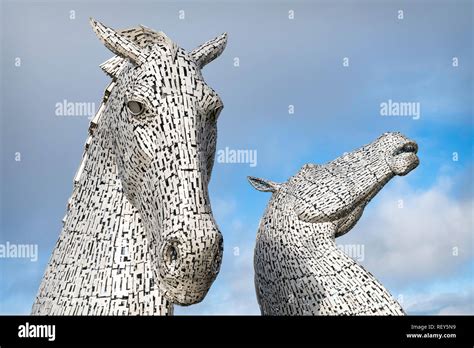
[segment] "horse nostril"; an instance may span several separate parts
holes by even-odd
[[[177,245],[176,243],[172,243],[168,244],[165,250],[164,255],[165,260],[169,265],[173,264],[178,260],[179,254],[178,250]]]
[[[407,144],[405,144],[402,148],[402,152],[408,153],[412,152],[415,153],[417,152],[417,148],[416,148],[415,144],[409,143]]]
[[[221,249],[219,249],[214,255],[211,266],[212,272],[216,274],[219,272],[222,258]]]
[[[220,268],[220,264],[219,259],[216,255],[212,261],[211,270],[213,274],[217,274]]]
[[[173,246],[172,245],[169,249],[169,252],[171,261],[175,261],[177,258],[177,251],[175,247]]]

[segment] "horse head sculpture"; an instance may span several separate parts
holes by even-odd
[[[263,314],[403,314],[401,307],[374,277],[336,247],[335,238],[347,233],[360,218],[366,205],[390,179],[397,175],[405,175],[418,166],[417,144],[399,133],[385,133],[372,143],[323,165],[307,164],[295,175],[286,182],[281,184],[266,180],[250,177],[249,181],[257,190],[273,193],[259,228],[254,260],[257,295]]]
[[[142,216],[144,227],[147,233],[152,260],[155,267],[155,277],[165,296],[175,303],[190,304],[200,301],[208,291],[220,268],[222,253],[222,237],[212,215],[207,187],[213,166],[217,137],[216,120],[224,105],[217,93],[205,83],[201,73],[202,68],[222,53],[226,45],[227,35],[222,35],[198,47],[190,53],[179,47],[162,32],[156,32],[147,28],[116,31],[92,19],[91,24],[99,39],[117,56],[102,65],[103,69],[116,80],[116,86],[108,99],[110,137],[114,139],[118,171],[126,196]]]
[[[42,281],[32,310],[32,314],[130,314],[173,314],[173,304],[188,305],[199,302],[204,298],[220,269],[223,250],[223,239],[212,214],[208,192],[208,185],[213,167],[217,133],[217,119],[224,105],[217,93],[206,84],[201,73],[202,68],[222,53],[226,45],[228,35],[224,34],[201,45],[189,53],[179,47],[163,33],[154,31],[143,26],[122,30],[114,30],[92,19],[91,24],[98,37],[115,55],[100,66],[113,79],[105,92],[102,103],[91,122],[82,160],[74,180],[74,187],[63,222],[63,227]]]

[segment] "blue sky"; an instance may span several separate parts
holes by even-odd
[[[124,28],[142,24],[164,32],[187,51],[225,31],[230,35],[224,54],[203,70],[206,82],[219,93],[225,105],[219,120],[218,148],[257,150],[257,165],[215,163],[210,190],[214,214],[224,236],[225,253],[221,272],[205,300],[201,304],[174,310],[179,314],[259,314],[253,283],[253,249],[257,227],[270,195],[252,190],[246,179],[247,174],[283,182],[305,163],[324,163],[373,140],[385,131],[400,131],[418,142],[421,165],[407,176],[394,178],[370,204],[356,227],[337,242],[363,244],[365,248],[364,266],[380,279],[411,314],[474,313],[473,176],[473,6],[471,1],[278,1],[192,1],[162,2],[139,1],[111,2],[7,1],[1,0],[1,101],[0,242],[39,244],[39,262],[17,259],[0,259],[0,313],[28,313],[58,234],[87,134],[88,117],[55,117],[55,104],[63,101],[99,103],[109,79],[97,66],[112,55],[97,39],[87,22],[91,16],[114,28]],[[420,102],[421,119],[380,116],[380,103],[388,101]],[[21,67],[14,67],[15,57],[21,57]],[[452,57],[458,57],[459,67],[452,67]],[[398,199],[404,199],[404,209],[397,209]],[[185,20],[178,19],[179,10],[185,10]],[[15,152],[21,152],[21,162],[14,161]],[[343,57],[349,57],[349,67],[343,67]],[[288,105],[294,105],[295,114],[288,114]],[[288,10],[294,10],[294,20],[288,19]],[[404,11],[403,21],[397,18],[399,9]],[[452,152],[457,152],[460,160],[452,161]],[[457,256],[452,255],[452,247],[460,248]],[[75,10],[75,19],[70,19],[70,10]],[[237,56],[241,66],[233,66]]]

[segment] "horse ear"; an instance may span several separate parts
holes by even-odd
[[[106,74],[112,78],[116,78],[121,70],[126,64],[126,60],[119,56],[114,56],[101,64],[100,67]]]
[[[137,45],[128,39],[111,28],[107,27],[101,23],[97,21],[90,17],[90,23],[94,31],[102,43],[110,50],[117,55],[123,58],[127,58],[131,60],[134,64],[138,65],[142,63],[147,59],[141,48]]]
[[[213,39],[206,42],[195,49],[190,54],[194,59],[199,68],[202,69],[206,65],[221,55],[225,48],[227,43],[227,33],[224,33],[219,36]]]
[[[266,192],[276,192],[280,187],[282,185],[271,181],[258,178],[249,176],[247,178],[250,183],[253,187],[259,191]]]

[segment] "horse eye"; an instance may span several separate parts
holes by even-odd
[[[144,110],[145,109],[143,104],[139,102],[135,101],[128,101],[127,104],[127,106],[131,114],[135,116],[140,115]]]

